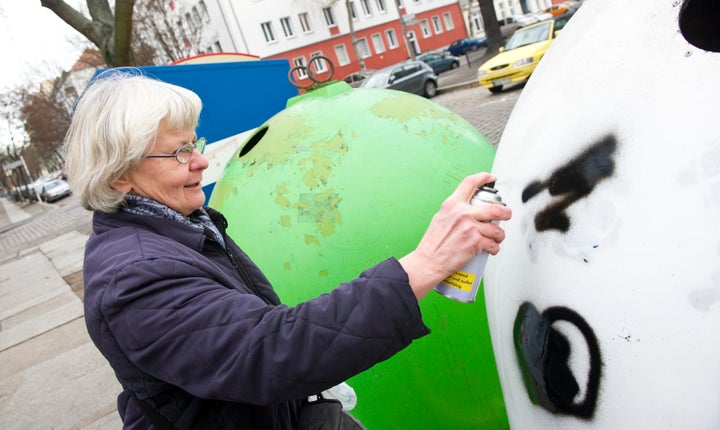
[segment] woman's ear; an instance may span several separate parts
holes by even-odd
[[[130,180],[127,175],[123,175],[111,182],[111,187],[115,190],[119,192],[127,194],[132,190],[132,184]]]

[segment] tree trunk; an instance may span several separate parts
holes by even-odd
[[[364,59],[358,49],[357,44],[357,39],[356,34],[354,29],[354,25],[352,17],[352,13],[351,9],[350,0],[345,1],[346,12],[347,12],[349,28],[353,50],[357,59],[361,70],[365,70],[366,68]]]
[[[478,0],[478,3],[482,17],[487,41],[487,47],[486,54],[494,54],[498,52],[499,48],[503,43],[503,38],[497,18],[493,0]]]
[[[130,50],[132,12],[135,0],[116,0],[116,8],[114,16],[107,0],[85,0],[92,19],[88,19],[79,12],[62,0],[41,0],[41,6],[48,8],[65,22],[84,36],[98,48],[102,54],[106,64],[110,67],[133,65]]]
[[[115,26],[114,41],[115,51],[114,66],[127,66],[134,65],[131,46],[132,28],[132,19],[135,0],[116,0],[115,5]]]

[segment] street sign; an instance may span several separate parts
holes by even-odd
[[[17,161],[10,163],[8,163],[3,166],[5,170],[10,170],[23,165],[22,161],[21,160],[17,160]]]

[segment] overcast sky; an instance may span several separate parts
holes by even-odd
[[[39,0],[0,0],[0,52],[2,56],[0,71],[0,92],[28,82],[38,83],[45,79],[57,77],[62,70],[68,70],[78,58],[87,40],[48,9],[41,6]],[[66,0],[68,4],[78,8],[80,1],[76,0]]]

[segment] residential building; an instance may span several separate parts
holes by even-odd
[[[178,25],[183,27],[185,32],[203,27],[202,41],[196,53],[236,52],[253,55],[261,59],[288,59],[292,68],[299,67],[294,79],[300,84],[310,83],[304,68],[310,64],[320,79],[326,76],[331,67],[323,61],[311,62],[314,57],[325,57],[332,62],[333,78],[338,79],[361,69],[376,69],[411,58],[419,53],[446,48],[452,41],[468,36],[480,36],[484,34],[484,27],[477,0],[181,0],[169,2],[178,17]],[[511,16],[538,12],[551,5],[552,0],[494,0],[498,20]]]
[[[216,0],[201,0],[202,8],[207,9],[209,32],[217,37],[216,45],[226,52],[240,52],[255,55],[262,59],[288,59],[292,67],[300,66],[300,73],[294,77],[301,83],[310,82],[303,70],[315,57],[322,56],[331,60],[335,80],[362,68],[375,69],[405,60],[423,52],[445,48],[454,40],[468,36],[459,2],[455,0]],[[315,61],[311,65],[320,77],[330,68],[325,62]],[[192,8],[196,3],[188,0],[186,7]]]

